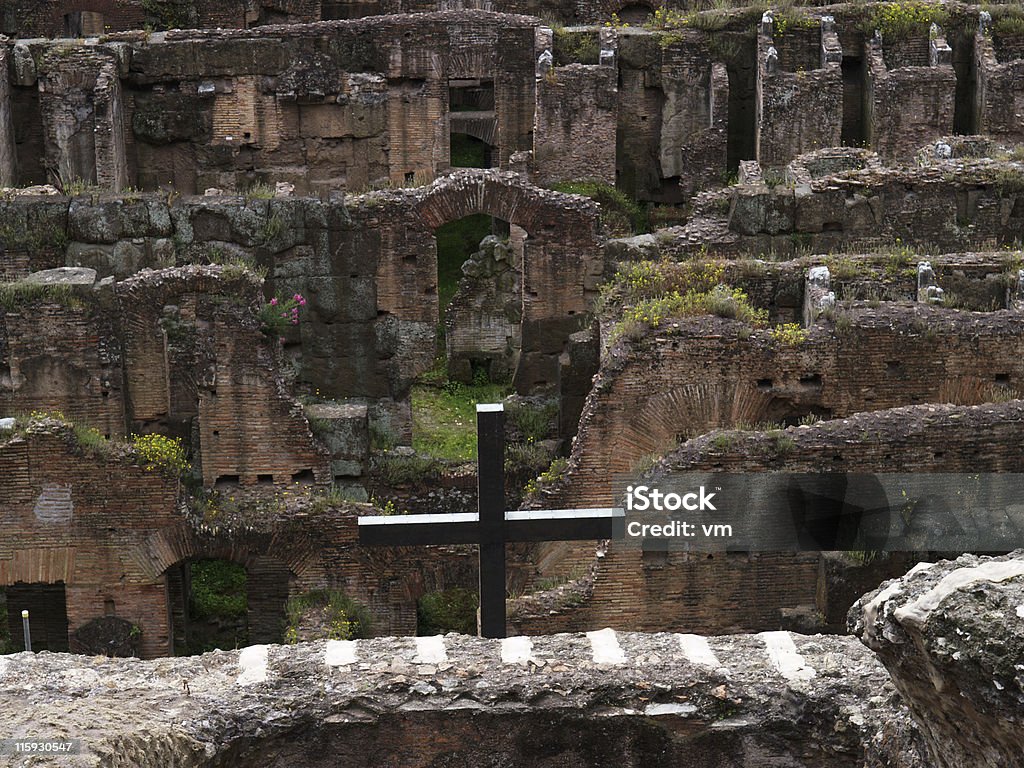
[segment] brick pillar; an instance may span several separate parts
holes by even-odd
[[[98,76],[94,90],[95,130],[95,164],[97,185],[119,192],[128,186],[128,177],[123,116],[121,83],[115,63],[109,62],[103,66]]]

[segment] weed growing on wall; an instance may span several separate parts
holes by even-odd
[[[345,640],[370,637],[371,619],[367,608],[338,590],[331,588],[311,591],[290,597],[286,604],[287,625],[284,639],[287,644],[320,639]]]
[[[921,2],[917,0],[907,0],[903,2],[888,3],[878,6],[863,29],[866,34],[872,34],[876,29],[881,32],[883,40],[889,42],[903,40],[920,33],[932,23],[942,25],[946,23],[949,17],[948,12],[938,3]]]
[[[637,234],[649,231],[648,213],[641,205],[620,190],[605,183],[589,180],[576,180],[561,182],[551,185],[552,190],[564,193],[589,197],[599,203],[601,222],[610,235]]]
[[[672,291],[660,297],[643,300],[625,310],[621,321],[613,328],[612,335],[613,340],[624,334],[636,339],[643,335],[648,328],[658,328],[670,319],[690,316],[711,315],[739,320],[760,328],[767,324],[768,316],[767,310],[754,307],[743,290],[720,285],[706,292],[691,290],[684,294],[677,291]]]
[[[258,313],[263,333],[271,337],[280,337],[288,327],[298,325],[301,320],[301,310],[307,303],[305,298],[299,292],[289,297],[279,294],[263,304]]]
[[[32,305],[46,303],[54,303],[70,308],[82,308],[85,304],[74,293],[70,285],[58,284],[45,284],[19,281],[10,283],[0,283],[0,309],[10,312],[16,312]]]
[[[162,471],[180,475],[190,468],[181,441],[177,438],[173,438],[158,434],[133,435],[131,437],[131,443],[139,460],[147,471]]]
[[[800,345],[807,341],[809,337],[808,331],[797,323],[784,323],[775,326],[770,332],[772,340],[778,344],[785,346],[795,347]]]

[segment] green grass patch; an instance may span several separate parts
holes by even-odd
[[[649,218],[646,209],[616,187],[592,180],[577,180],[555,183],[551,187],[554,191],[585,196],[595,200],[601,207],[601,220],[609,234],[613,236],[644,233],[650,231]]]
[[[467,385],[449,381],[443,388],[415,385],[411,394],[413,417],[413,448],[419,453],[439,459],[462,461],[470,461],[475,458],[477,445],[476,422],[476,404],[481,403],[501,402],[510,392],[510,387],[501,384]]]

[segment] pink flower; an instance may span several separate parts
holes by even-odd
[[[272,306],[276,306],[278,304],[278,300],[276,297],[271,299],[269,303],[271,307]]]

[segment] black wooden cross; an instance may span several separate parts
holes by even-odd
[[[489,638],[506,637],[506,542],[589,540],[608,539],[620,536],[624,521],[623,509],[587,509],[506,511],[504,492],[504,413],[502,404],[478,404],[477,409],[478,449],[478,513],[462,513],[361,517],[358,521],[360,543],[364,545],[388,545],[395,546],[453,544],[478,544],[479,551],[480,635]]]

